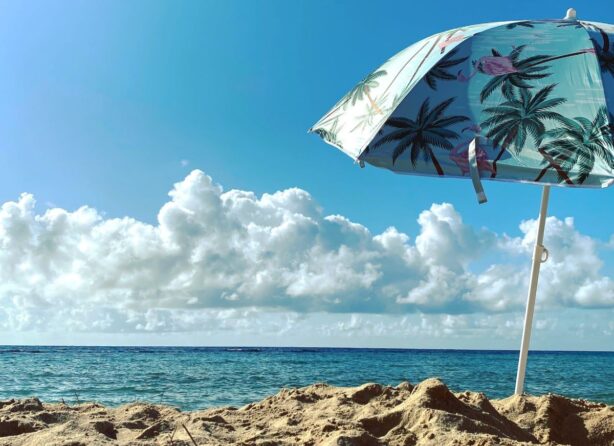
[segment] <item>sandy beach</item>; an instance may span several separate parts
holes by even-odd
[[[471,392],[453,393],[438,379],[428,379],[414,386],[406,382],[395,387],[368,384],[358,387],[337,387],[321,384],[295,389],[283,389],[275,395],[240,408],[224,407],[191,412],[182,412],[176,408],[139,402],[112,408],[93,403],[75,405],[42,403],[36,398],[0,402],[0,445],[22,446],[29,445],[165,445],[327,445],[352,446],[389,445],[393,446],[426,445],[526,445],[530,444],[596,446],[614,444],[614,406],[554,395],[511,397],[499,400],[488,400],[484,394]]]

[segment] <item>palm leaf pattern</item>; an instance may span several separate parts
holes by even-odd
[[[363,130],[374,124],[374,122],[378,119],[378,115],[384,114],[389,110],[384,104],[386,103],[388,95],[386,94],[380,97],[375,101],[375,105],[367,105],[364,112],[361,115],[357,115],[355,119],[355,124],[350,131],[355,131],[358,129]]]
[[[340,145],[337,137],[337,133],[342,126],[338,127],[339,119],[338,117],[334,120],[330,129],[328,130],[321,128],[316,129],[313,131],[325,140],[334,145]]]
[[[579,29],[584,27],[583,26],[582,22],[576,21],[562,20],[557,26],[558,28],[571,27]]]
[[[516,154],[520,153],[526,142],[528,135],[539,145],[546,131],[545,121],[560,121],[565,118],[553,109],[567,101],[563,98],[548,98],[557,84],[552,84],[540,90],[534,95],[527,89],[520,89],[520,97],[511,99],[493,107],[485,108],[484,112],[490,116],[480,125],[487,130],[486,136],[492,140],[494,146],[500,146],[500,151],[493,163],[494,170],[492,177],[496,177],[496,164],[501,158],[506,150],[513,148]]]
[[[591,39],[595,48],[595,50],[599,63],[602,72],[608,73],[614,77],[614,49],[611,44],[608,34],[603,30],[597,27],[597,30],[601,33],[602,39],[602,43],[600,43],[595,39]]]
[[[484,141],[482,157],[492,166],[491,178],[557,182],[587,186],[608,185],[614,174],[614,28],[604,24],[565,20],[531,21],[527,20],[460,30],[448,31],[423,39],[391,59],[356,85],[334,108],[317,123],[315,131],[352,157],[377,166],[386,166],[396,171],[462,176],[468,152],[460,129],[469,125],[477,129],[474,133]],[[463,166],[454,161],[457,153],[462,157]],[[474,38],[479,31],[482,37]]]
[[[502,56],[496,49],[492,49],[492,57],[499,58],[507,57],[511,63],[513,71],[503,74],[494,76],[483,88],[480,95],[480,101],[483,103],[495,90],[500,89],[504,97],[510,100],[514,98],[514,92],[513,87],[524,89],[532,88],[528,81],[542,79],[550,75],[543,72],[550,68],[548,66],[539,65],[552,58],[548,55],[536,55],[523,59],[521,57],[522,52],[527,45],[522,45],[513,49],[508,56]],[[483,73],[491,75],[486,65],[477,61],[475,64],[477,70]]]
[[[507,29],[513,29],[517,27],[534,28],[534,25],[532,21],[522,21],[518,22],[514,22],[507,25],[506,26]]]
[[[595,52],[595,48],[588,48],[566,54],[555,56],[537,55],[523,59],[519,58],[526,45],[522,45],[513,49],[508,56],[502,56],[496,49],[492,49],[492,56],[487,56],[483,57],[475,63],[477,71],[490,75],[496,76],[484,86],[480,95],[480,100],[482,103],[496,90],[500,88],[503,96],[509,99],[514,99],[514,87],[521,89],[529,89],[533,86],[528,81],[540,79],[550,76],[552,73],[542,73],[551,67],[543,64],[561,59]],[[500,70],[502,65],[505,70]],[[504,60],[505,64],[501,65]]]
[[[424,79],[429,87],[433,90],[437,90],[437,80],[456,80],[457,76],[448,72],[447,70],[466,61],[469,57],[463,57],[454,59],[454,57],[457,53],[457,48],[451,51],[426,74]]]
[[[455,98],[450,98],[430,109],[429,100],[424,100],[415,119],[411,119],[403,117],[392,117],[388,119],[384,126],[394,129],[371,145],[370,150],[374,150],[384,144],[393,142],[396,144],[392,155],[393,166],[402,154],[409,150],[411,164],[415,167],[417,162],[421,155],[425,162],[431,161],[439,175],[445,175],[432,149],[437,148],[448,150],[453,148],[452,140],[457,139],[460,135],[448,127],[462,122],[469,121],[468,117],[459,115],[445,116],[445,111],[453,102]]]
[[[341,101],[344,110],[350,103],[353,107],[356,103],[356,102],[361,101],[366,97],[371,105],[377,113],[382,113],[381,110],[371,95],[371,90],[379,86],[378,78],[387,74],[386,70],[378,70],[369,74],[352,89]]]
[[[544,138],[552,139],[539,149],[548,164],[535,181],[539,181],[547,169],[551,167],[555,168],[558,174],[559,182],[580,184],[584,183],[593,170],[597,158],[601,159],[609,167],[614,169],[614,162],[612,134],[605,107],[601,107],[592,121],[584,117],[576,117],[572,119],[565,118],[561,120],[562,126],[545,132]],[[573,179],[570,174],[575,167],[577,173]]]

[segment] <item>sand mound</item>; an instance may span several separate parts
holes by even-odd
[[[415,386],[403,383],[396,387],[367,384],[354,388],[341,388],[320,384],[298,389],[283,389],[278,394],[240,408],[226,407],[186,413],[170,407],[148,404],[132,404],[114,408],[107,408],[97,404],[85,404],[70,406],[63,404],[43,404],[35,398],[25,400],[0,402],[0,445],[80,446],[91,445],[174,445],[178,446],[209,445],[320,445],[327,446],[496,445],[526,445],[533,444],[585,446],[614,446],[614,406],[564,398],[556,395],[512,397],[490,401],[481,393],[466,392],[454,394],[438,379],[429,379]]]

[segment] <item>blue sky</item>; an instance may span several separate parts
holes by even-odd
[[[489,204],[478,207],[470,182],[399,176],[372,168],[360,169],[348,158],[305,131],[360,79],[398,51],[427,35],[466,24],[512,19],[563,17],[567,6],[575,6],[581,19],[614,23],[614,11],[607,0],[565,5],[554,1],[474,2],[398,2],[258,1],[163,2],[151,1],[3,2],[0,18],[0,57],[6,62],[0,76],[0,203],[17,200],[22,192],[34,194],[38,214],[55,207],[73,211],[84,205],[96,209],[102,218],[129,217],[153,225],[174,183],[182,181],[193,169],[200,169],[225,188],[252,191],[259,195],[295,187],[307,191],[323,209],[323,215],[339,214],[379,235],[390,225],[414,238],[421,228],[417,217],[435,203],[449,202],[467,226],[478,232],[483,225],[500,236],[523,237],[518,224],[536,215],[539,203],[539,187],[486,182]],[[605,244],[613,236],[612,190],[556,190],[552,191],[550,213],[561,220],[573,215],[575,231]],[[598,248],[605,278],[614,273],[614,257],[609,249]],[[35,343],[40,329],[31,329],[24,339]],[[486,256],[473,260],[472,269],[490,262]],[[601,347],[611,346],[611,336],[598,338]],[[218,333],[217,344],[228,339]],[[603,326],[609,317],[597,316]]]
[[[71,209],[87,203],[113,216],[130,216],[152,222],[170,186],[193,167],[200,167],[226,186],[264,192],[297,186],[312,192],[328,212],[341,213],[378,231],[390,225],[415,230],[415,215],[433,202],[450,201],[471,224],[496,223],[497,230],[514,231],[519,220],[535,215],[539,198],[539,188],[504,184],[487,184],[490,204],[477,207],[469,182],[396,176],[376,169],[359,170],[350,160],[305,131],[357,81],[400,49],[428,35],[464,24],[519,18],[560,17],[566,12],[559,1],[502,3],[493,8],[486,2],[450,2],[419,6],[401,2],[374,8],[372,2],[185,2],[178,9],[170,2],[110,2],[91,2],[6,2],[1,19],[1,56],[12,64],[0,74],[2,100],[1,116],[0,200],[6,201],[27,190],[41,201]],[[606,204],[613,191],[553,191],[551,213],[575,216],[579,227],[594,236],[609,236],[611,211]],[[614,23],[614,14],[604,1],[578,5],[578,17]],[[182,158],[191,162],[182,168]]]

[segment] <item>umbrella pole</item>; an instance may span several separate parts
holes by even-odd
[[[548,253],[543,244],[543,240],[545,223],[549,198],[550,186],[547,185],[543,187],[536,242],[533,255],[528,297],[527,301],[523,332],[515,388],[515,394],[519,395],[523,394],[526,366],[533,319],[536,294],[541,263],[547,260]],[[545,259],[543,256],[545,252]]]

